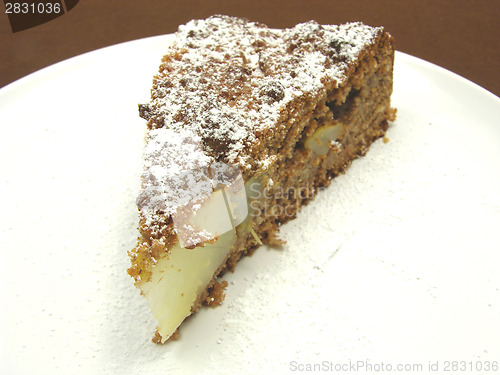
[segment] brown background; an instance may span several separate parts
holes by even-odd
[[[397,49],[440,65],[467,78],[500,96],[500,0],[351,0],[289,0],[285,1],[245,0],[186,0],[182,1],[140,0],[81,0],[77,6],[65,15],[40,26],[13,34],[2,2],[0,18],[0,87],[41,68],[81,53],[122,42],[150,36],[174,32],[179,25],[193,18],[203,18],[216,13],[245,17],[277,28],[290,27],[297,23],[313,19],[321,23],[340,23],[348,21],[361,21],[374,26],[383,25],[396,38]]]

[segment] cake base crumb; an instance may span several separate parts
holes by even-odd
[[[179,339],[180,337],[180,332],[178,327],[177,329],[165,342],[175,341]],[[158,331],[157,329],[152,339],[152,342],[156,344],[162,344],[162,337]]]
[[[206,299],[205,300],[205,304],[209,306],[214,307],[218,306],[223,302],[225,298],[225,294],[224,292],[228,285],[227,281],[224,280],[220,282],[216,281],[215,281],[213,285],[208,289],[208,294]]]
[[[390,111],[388,119],[389,121],[394,122],[396,120],[397,116],[397,108],[391,108]]]

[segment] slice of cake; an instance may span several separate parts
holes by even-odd
[[[353,159],[365,153],[372,142],[383,136],[394,113],[390,106],[394,52],[393,38],[381,28],[374,28],[358,23],[335,26],[307,22],[290,29],[272,30],[261,24],[226,16],[214,16],[204,20],[196,20],[180,27],[154,79],[150,103],[139,106],[140,116],[147,120],[148,130],[144,154],[145,163],[142,178],[142,189],[137,201],[140,214],[140,236],[137,246],[130,253],[132,265],[128,271],[146,299],[159,325],[154,341],[163,343],[173,335],[181,323],[204,303],[216,305],[222,301],[225,284],[217,282],[217,276],[234,267],[243,255],[249,254],[261,244],[279,245],[278,227],[295,216],[301,207],[314,197],[319,188],[327,186],[332,178],[345,171]]]

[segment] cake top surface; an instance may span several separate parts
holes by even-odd
[[[280,30],[270,29],[264,25],[229,16],[213,16],[204,20],[194,20],[180,27],[162,62],[159,72],[154,79],[150,104],[140,106],[141,116],[148,119],[149,132],[144,154],[145,162],[141,193],[137,202],[147,222],[154,222],[159,211],[170,216],[178,206],[210,192],[209,169],[213,162],[222,162],[237,166],[246,176],[266,170],[275,160],[285,134],[286,122],[297,120],[300,115],[296,107],[290,106],[292,102],[325,93],[325,85],[335,88],[344,82],[349,68],[366,46],[372,44],[382,30],[357,23],[339,25],[320,25],[313,21],[300,24],[292,28]]]

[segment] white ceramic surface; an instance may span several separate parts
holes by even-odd
[[[293,221],[283,227],[282,236],[288,242],[281,251],[264,248],[240,262],[235,273],[224,276],[229,283],[225,304],[215,309],[205,308],[183,325],[180,340],[159,347],[150,341],[155,325],[146,306],[126,272],[129,262],[126,252],[135,245],[137,220],[135,198],[138,191],[145,122],[138,117],[137,104],[148,100],[152,77],[172,36],[162,36],[121,44],[67,60],[24,78],[0,90],[0,270],[3,282],[0,291],[0,369],[2,374],[206,374],[311,373],[308,369],[353,371],[371,373],[385,365],[397,373],[400,365],[422,365],[422,374],[444,372],[448,361],[461,361],[477,370],[500,357],[500,99],[465,79],[417,58],[397,52],[392,105],[398,108],[398,117],[388,130],[389,142],[376,141],[366,157],[358,160]]]

